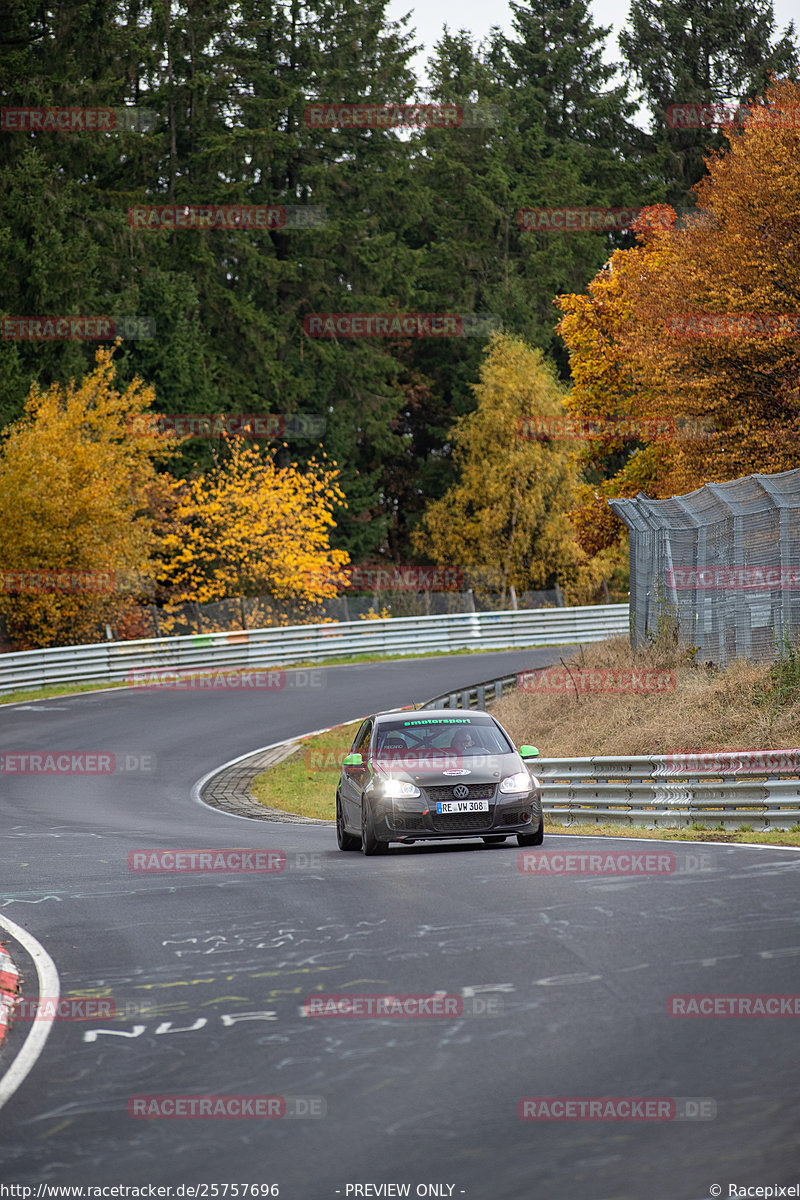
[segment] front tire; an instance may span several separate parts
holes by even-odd
[[[543,824],[543,818],[542,816],[538,829],[532,834],[517,834],[518,845],[522,847],[541,845],[543,842],[544,833]]]
[[[336,799],[336,829],[337,841],[339,849],[343,851],[353,851],[361,849],[360,841],[358,837],[350,834],[345,827],[340,796],[337,790]]]
[[[361,850],[365,856],[369,856],[385,854],[388,849],[388,843],[377,839],[374,829],[374,820],[371,808],[367,800],[362,798],[362,816],[361,825],[362,829]]]

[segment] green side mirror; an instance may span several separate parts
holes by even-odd
[[[524,759],[533,758],[539,756],[540,752],[538,748],[528,745],[524,745],[519,748],[520,757]]]
[[[344,757],[343,764],[345,767],[354,766],[361,766],[363,762],[362,755],[359,753],[350,753]]]

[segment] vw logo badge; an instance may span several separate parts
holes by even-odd
[[[454,787],[453,794],[456,799],[466,799],[469,795],[469,788],[465,785],[461,784]]]

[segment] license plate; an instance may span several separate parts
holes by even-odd
[[[438,802],[436,808],[437,814],[446,814],[480,812],[488,812],[489,805],[487,799],[479,799],[477,800],[458,800],[443,802]]]

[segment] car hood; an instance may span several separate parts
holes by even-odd
[[[455,756],[441,760],[421,758],[420,762],[411,762],[406,755],[394,761],[383,757],[372,762],[375,780],[390,777],[413,783],[420,787],[468,785],[492,783],[496,784],[509,775],[526,770],[525,764],[517,753],[481,756]]]

